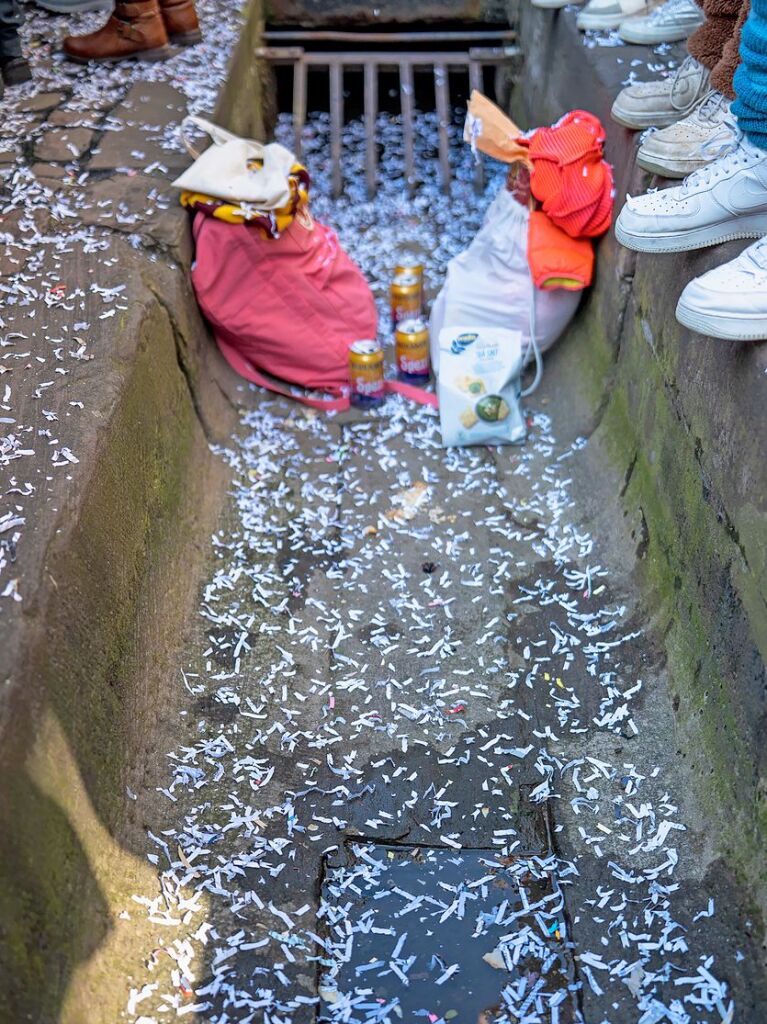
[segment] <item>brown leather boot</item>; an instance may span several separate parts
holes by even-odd
[[[193,45],[201,41],[202,37],[194,4],[194,0],[159,0],[160,8],[170,42],[176,45],[183,46]]]
[[[62,47],[70,59],[80,62],[97,61],[110,63],[130,58],[146,61],[161,60],[173,55],[168,43],[168,38],[157,0],[133,0],[129,2],[118,1],[108,21],[101,29],[87,35],[66,37]]]

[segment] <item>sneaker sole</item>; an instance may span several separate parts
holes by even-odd
[[[676,310],[676,318],[682,325],[699,334],[732,341],[757,341],[767,339],[767,318],[763,317],[722,317],[700,312],[685,305],[680,297]]]
[[[158,48],[145,50],[119,56],[85,58],[66,53],[67,59],[76,63],[86,65],[91,63],[108,64],[119,63],[128,60],[136,60],[140,62],[155,62],[168,59],[175,54],[170,45]]]
[[[656,45],[686,40],[700,26],[694,25],[687,28],[669,29],[653,33],[639,32],[641,31],[632,32],[630,28],[623,26],[619,27],[618,36],[625,42],[638,45]]]
[[[637,155],[636,161],[639,166],[652,173],[666,178],[681,179],[706,165],[705,161],[669,161],[665,163],[643,155],[641,148]]]
[[[576,26],[581,31],[607,31],[617,29],[625,18],[623,15],[617,15],[610,18],[603,18],[592,15],[580,14],[576,20]]]
[[[634,251],[650,253],[671,253],[684,252],[707,247],[732,240],[758,238],[767,235],[767,214],[739,218],[736,224],[708,226],[687,231],[670,234],[644,235],[636,234],[621,227],[620,217],[615,226],[615,235],[620,244]]]
[[[573,4],[580,4],[583,0],[531,0],[531,6],[541,9],[562,9]]]
[[[667,112],[652,114],[646,114],[640,115],[622,111],[620,107],[614,105],[611,111],[611,118],[622,126],[632,130],[643,130],[653,127],[667,127],[678,122],[688,114],[690,110],[675,111],[671,114]]]

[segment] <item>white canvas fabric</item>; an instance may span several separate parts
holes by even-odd
[[[214,143],[196,158],[193,164],[172,183],[174,187],[186,191],[197,192],[230,202],[250,202],[260,210],[273,210],[284,206],[290,201],[289,174],[297,158],[287,149],[277,143],[263,144],[254,140],[242,138],[202,118],[191,116],[184,119],[182,130],[189,124],[194,124],[210,135]],[[253,166],[254,161],[262,162],[261,166]]]
[[[430,324],[432,364],[435,374],[439,374],[439,339],[442,328],[468,324],[517,330],[521,333],[523,353],[530,353],[531,315],[535,326],[535,335],[540,351],[545,351],[553,345],[573,316],[579,303],[581,292],[561,289],[546,291],[534,288],[527,259],[529,212],[504,188],[488,208],[483,225],[467,249],[449,262],[445,283],[432,308]]]

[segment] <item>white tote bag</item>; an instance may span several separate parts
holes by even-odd
[[[188,115],[182,124],[182,137],[186,125],[194,124],[210,135],[214,143],[196,157],[194,163],[173,182],[173,186],[182,190],[199,193],[230,202],[252,204],[262,210],[271,210],[286,206],[290,201],[291,195],[288,178],[296,159],[293,153],[277,143],[263,144],[254,140],[244,139],[202,118]],[[194,151],[187,142],[187,147],[195,155]],[[261,166],[254,166],[257,160]]]
[[[439,341],[441,328],[467,325],[504,328],[521,332],[523,351],[529,357],[531,324],[541,353],[551,347],[573,317],[580,300],[580,291],[542,290],[534,287],[526,254],[530,212],[504,187],[488,208],[483,225],[468,248],[450,261],[445,282],[432,308],[430,323],[431,356],[434,372],[438,375],[440,354]]]

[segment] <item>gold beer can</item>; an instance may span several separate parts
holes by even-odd
[[[423,290],[424,266],[414,257],[406,256],[394,267],[394,277],[406,275],[416,277],[419,281]]]
[[[391,303],[392,326],[396,329],[397,324],[404,320],[419,317],[422,312],[422,288],[420,280],[414,275],[410,274],[397,275],[392,282],[390,291]]]
[[[420,318],[412,318],[400,322],[397,326],[395,333],[395,354],[398,376],[404,381],[423,384],[429,377],[429,332],[427,324]]]
[[[365,339],[353,342],[349,348],[350,399],[353,405],[364,407],[379,406],[384,400],[384,355],[380,346],[375,340]]]

